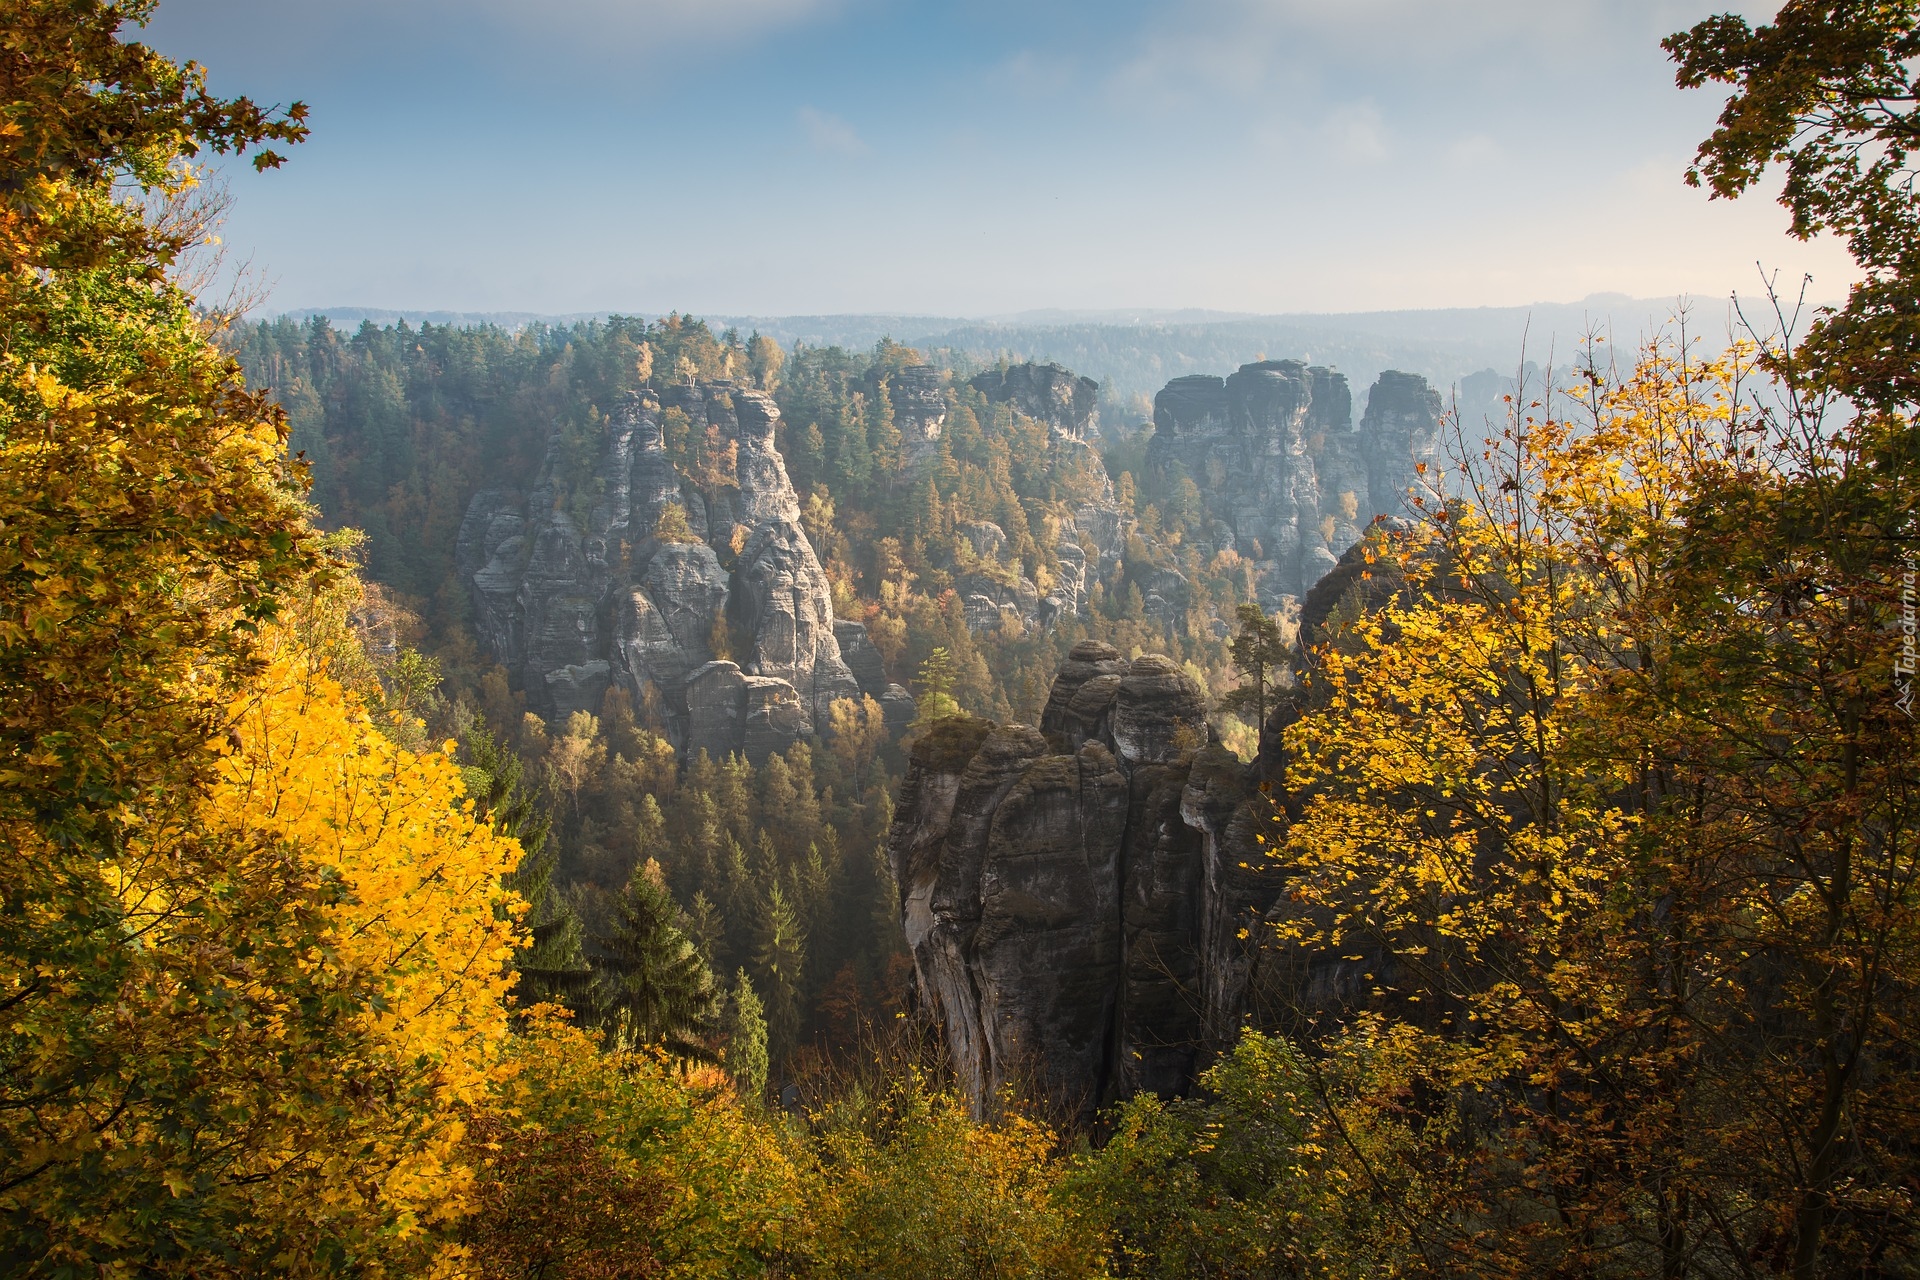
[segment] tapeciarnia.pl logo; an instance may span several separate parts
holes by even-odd
[[[1914,677],[1917,665],[1916,605],[1920,592],[1916,590],[1920,575],[1912,566],[1902,574],[1901,608],[1901,648],[1894,667],[1898,695],[1896,705],[1911,719],[1914,714]]]

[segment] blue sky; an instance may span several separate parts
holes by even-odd
[[[987,316],[1037,308],[1201,307],[1260,313],[1519,304],[1613,291],[1648,298],[1753,291],[1759,263],[1834,297],[1851,277],[1838,246],[1787,240],[1783,212],[1763,196],[1717,203],[1681,184],[1685,165],[1719,109],[1715,96],[1677,91],[1657,41],[1714,7],[1671,0],[421,0],[163,0],[147,40],[206,65],[217,91],[310,103],[315,136],[274,175],[236,174],[228,242],[276,283],[269,309],[348,305],[420,309],[774,314],[868,312]]]

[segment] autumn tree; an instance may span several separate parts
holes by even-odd
[[[583,1032],[561,1021],[536,1019],[505,1048],[505,1069],[492,1106],[466,1151],[476,1173],[476,1215],[448,1225],[447,1235],[465,1244],[488,1275],[666,1276],[681,1280],[729,1280],[737,1276],[795,1274],[810,1255],[809,1238],[823,1206],[808,1162],[784,1143],[779,1129],[757,1110],[744,1108],[708,1075],[689,1075],[658,1050],[606,1051]]]
[[[1909,0],[1788,0],[1768,23],[1755,27],[1738,14],[1718,14],[1664,40],[1681,87],[1734,86],[1713,133],[1702,144],[1686,180],[1722,199],[1748,192],[1776,164],[1785,171],[1779,201],[1789,212],[1791,234],[1804,241],[1827,231],[1842,237],[1865,279],[1852,287],[1845,307],[1820,318],[1793,356],[1801,375],[1869,405],[1911,404],[1920,392],[1920,202],[1912,160],[1920,131],[1920,6]]]
[[[1089,1278],[1100,1274],[1097,1234],[1061,1193],[1066,1167],[1050,1157],[1056,1136],[1042,1125],[1014,1113],[993,1127],[972,1122],[964,1101],[932,1087],[922,1074],[908,1069],[871,1092],[856,1093],[815,1116],[825,1154],[820,1185],[820,1237],[813,1245],[824,1273],[904,1280],[929,1276]]]
[[[426,1146],[405,1137],[410,1105],[375,1104],[337,1065],[366,1062],[366,1077],[410,1100],[419,1078],[383,1052],[373,1006],[386,995],[371,968],[310,964],[334,943],[344,888],[324,854],[258,826],[227,781],[236,760],[257,762],[268,741],[235,722],[266,657],[260,639],[319,560],[304,521],[301,477],[284,455],[286,421],[212,345],[170,273],[191,244],[142,210],[193,185],[198,156],[252,152],[259,168],[280,163],[265,145],[302,139],[304,107],[278,112],[209,93],[202,75],[127,38],[150,4],[18,0],[5,6],[0,72],[0,606],[0,1235],[7,1265],[216,1274],[331,1270],[405,1221],[408,1205],[382,1200],[372,1168]],[[327,1154],[374,1152],[328,1169]]]
[[[785,362],[785,355],[777,341],[770,337],[755,333],[748,341],[748,370],[755,384],[761,391],[771,394],[778,389],[782,370]]]
[[[1589,367],[1588,420],[1578,425],[1521,414],[1461,463],[1457,501],[1402,538],[1375,548],[1409,584],[1393,601],[1343,620],[1308,681],[1320,708],[1287,732],[1293,812],[1279,850],[1297,909],[1282,932],[1365,983],[1361,1014],[1329,1025],[1327,1048],[1393,1058],[1402,1069],[1374,1077],[1376,1113],[1407,1095],[1472,1099],[1470,1128],[1433,1126],[1419,1165],[1453,1189],[1416,1235],[1426,1254],[1478,1275],[1578,1271],[1717,1276],[1756,1256],[1808,1277],[1841,1260],[1896,1256],[1908,1229],[1886,1196],[1909,1173],[1903,1047],[1917,969],[1912,729],[1893,697],[1896,599],[1864,572],[1855,543],[1821,518],[1809,491],[1872,483],[1848,433],[1810,429],[1808,405],[1759,375],[1752,347],[1706,362],[1679,347],[1652,350],[1630,374]],[[1828,505],[1828,519],[1848,522],[1869,508],[1856,500]]]
[[[592,1126],[584,1124],[555,1129],[511,1123],[503,1116],[487,1112],[469,1126],[467,1153],[477,1172],[472,1208],[459,1227],[477,1280],[512,1280],[551,1274],[595,1280],[649,1280],[665,1273],[653,1247],[668,1196],[655,1175],[611,1155]]]
[[[1323,1109],[1321,1082],[1345,1063],[1309,1064],[1301,1049],[1283,1039],[1247,1029],[1229,1052],[1205,1072],[1191,1097],[1171,1100],[1140,1094],[1113,1110],[1108,1140],[1073,1162],[1065,1183],[1066,1195],[1102,1235],[1112,1274],[1178,1280],[1191,1276],[1366,1278],[1409,1273],[1418,1261],[1392,1219],[1419,1205],[1415,1198],[1385,1205],[1369,1194],[1368,1178],[1397,1178],[1401,1173],[1393,1122],[1371,1126],[1358,1112],[1341,1116],[1343,1140],[1323,1144],[1331,1126]]]
[[[653,534],[659,541],[669,543],[697,543],[701,540],[691,530],[684,507],[677,503],[668,503],[663,506]]]
[[[828,747],[851,781],[855,800],[863,801],[866,795],[868,770],[888,736],[882,709],[870,696],[862,695],[859,699],[837,698],[830,704],[828,718]]]

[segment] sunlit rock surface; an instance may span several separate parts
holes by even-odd
[[[683,749],[764,757],[821,728],[833,699],[868,693],[884,702],[891,689],[860,624],[833,618],[830,585],[800,523],[799,505],[774,441],[779,412],[768,396],[716,380],[629,395],[609,416],[592,475],[592,503],[559,501],[555,479],[567,465],[558,436],[532,491],[484,490],[470,502],[458,544],[459,567],[471,585],[479,640],[488,653],[512,672],[533,709],[552,718],[598,708],[609,688],[620,687]],[[715,428],[726,447],[717,466],[694,481],[669,459],[662,424],[668,410],[683,412],[697,432]],[[842,654],[843,640],[857,651],[864,685]],[[671,531],[660,527],[670,506],[685,516]]]
[[[1259,565],[1259,592],[1268,608],[1279,608],[1282,596],[1300,597],[1336,564],[1340,550],[1355,544],[1375,516],[1404,514],[1410,493],[1425,486],[1419,464],[1433,462],[1438,446],[1442,405],[1423,377],[1391,371],[1379,375],[1357,430],[1354,425],[1352,395],[1343,373],[1289,359],[1246,364],[1228,378],[1200,374],[1173,379],[1157,396],[1147,475],[1149,494],[1162,501],[1196,500],[1214,520],[1209,540],[1213,552],[1228,548]]]

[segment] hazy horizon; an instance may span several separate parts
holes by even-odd
[[[1189,373],[1226,374],[1257,359],[1295,358],[1332,366],[1347,375],[1359,400],[1384,369],[1424,375],[1445,396],[1476,373],[1514,377],[1522,365],[1566,367],[1589,334],[1603,337],[1616,351],[1629,350],[1656,332],[1675,337],[1683,314],[1689,336],[1716,350],[1742,320],[1725,299],[1634,299],[1621,295],[1594,295],[1575,303],[1534,303],[1526,306],[1261,315],[1194,310],[1075,311],[1056,309],[983,317],[854,314],[776,317],[689,314],[713,326],[772,336],[784,346],[870,348],[883,337],[923,349],[937,365],[964,370],[989,366],[997,360],[1053,362],[1098,381],[1109,403],[1136,417],[1167,380]],[[291,310],[281,314],[297,319],[323,314],[338,329],[352,330],[363,322],[516,327],[529,323],[565,325],[617,314],[650,319],[660,313],[637,310],[538,315],[524,312],[487,313],[336,307]]]
[[[1454,0],[1195,0],[915,5],[895,0],[595,0],[296,4],[289,0],[165,0],[147,37],[160,49],[199,57],[215,90],[311,104],[314,135],[278,174],[236,173],[228,243],[275,284],[272,310],[367,308],[565,314],[692,307],[698,314],[998,317],[1036,311],[1199,310],[1265,315],[1519,305],[1612,292],[1637,298],[1758,292],[1758,265],[1835,298],[1854,277],[1838,245],[1793,243],[1768,193],[1717,203],[1682,182],[1695,147],[1711,128],[1721,95],[1677,90],[1658,40],[1722,7],[1689,0]]]

